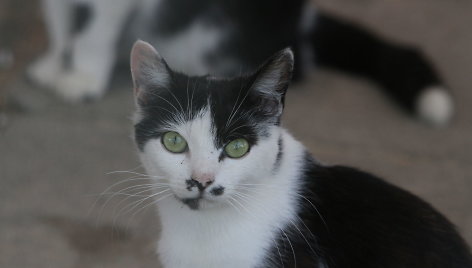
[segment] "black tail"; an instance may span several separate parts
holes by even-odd
[[[311,37],[314,45],[316,60],[318,65],[337,69],[372,79],[382,87],[389,96],[407,111],[424,119],[433,124],[440,125],[447,123],[452,115],[453,104],[450,95],[438,74],[433,68],[430,62],[416,49],[410,47],[395,45],[380,39],[374,35],[351,24],[319,13],[315,29]]]

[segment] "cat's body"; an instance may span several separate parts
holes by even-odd
[[[284,265],[278,263],[278,267],[312,267],[317,260],[321,260],[324,265],[319,267],[439,267],[472,267],[472,260],[469,250],[451,223],[428,204],[417,197],[370,174],[352,168],[341,166],[325,166],[314,163],[308,155],[304,162],[303,185],[298,197],[298,221],[286,227],[296,256],[295,260],[291,257],[292,249],[287,246],[288,241],[283,235],[279,235],[278,247],[284,249],[286,258]],[[272,260],[277,260],[278,250],[276,246],[272,251]],[[310,241],[312,248],[308,247],[306,240]],[[277,265],[267,265],[264,267],[277,267]]]
[[[317,267],[321,268],[346,267],[390,267],[394,268],[472,267],[472,258],[466,244],[457,233],[451,223],[429,205],[413,195],[373,176],[347,167],[322,165],[311,158],[304,147],[280,126],[286,88],[290,82],[294,56],[290,50],[281,51],[267,61],[257,72],[229,79],[206,76],[188,76],[171,70],[159,54],[147,43],[140,41],[132,48],[131,67],[138,111],[135,120],[135,137],[141,160],[148,173],[155,181],[158,192],[155,197],[162,226],[161,236],[158,243],[158,254],[164,268],[199,267],[203,268],[222,267]]]
[[[50,46],[48,52],[29,69],[30,78],[38,84],[55,89],[60,96],[71,101],[79,101],[85,98],[98,98],[104,94],[121,46],[127,52],[132,40],[139,38],[149,40],[167,60],[171,68],[193,75],[215,75],[234,76],[255,70],[268,57],[277,51],[289,46],[294,49],[296,61],[294,77],[301,78],[313,63],[364,76],[378,83],[405,110],[435,125],[442,125],[448,122],[453,112],[452,100],[440,77],[417,49],[391,44],[350,24],[316,12],[307,0],[252,1],[248,0],[197,0],[43,0],[47,28],[50,35]],[[81,19],[83,23],[74,23]],[[122,38],[124,29],[126,38]]]

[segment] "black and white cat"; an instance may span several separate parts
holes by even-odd
[[[472,267],[472,258],[468,248],[451,223],[428,204],[415,196],[367,173],[348,167],[323,165],[313,159],[304,147],[280,126],[285,94],[290,82],[294,63],[293,54],[289,48],[278,52],[254,73],[228,79],[211,76],[189,76],[172,70],[151,45],[139,40],[131,51],[131,66],[137,110],[135,118],[135,138],[141,160],[157,188],[166,188],[155,195],[163,231],[158,243],[158,254],[164,268],[197,268],[302,267],[423,268],[442,267],[460,268]]]
[[[55,89],[58,94],[69,101],[79,101],[85,98],[99,98],[105,93],[118,53],[117,48],[124,47],[127,52],[132,43],[125,40],[150,39],[173,69],[194,75],[215,75],[236,76],[242,73],[254,71],[264,60],[277,51],[289,46],[294,49],[296,60],[294,76],[299,79],[312,63],[337,69],[368,77],[378,83],[405,110],[435,125],[445,125],[453,115],[453,101],[441,78],[417,49],[392,44],[349,24],[317,12],[306,0],[155,0],[42,0],[50,42],[49,50],[29,69],[29,77],[38,84]],[[126,38],[120,38],[124,30]]]

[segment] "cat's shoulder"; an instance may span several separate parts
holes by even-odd
[[[441,218],[441,221],[447,221],[431,205],[407,190],[401,188],[371,173],[347,166],[337,165],[328,166],[319,164],[308,160],[309,165],[305,170],[305,176],[304,181],[307,192],[315,196],[323,205],[327,210],[331,210],[331,214],[335,214],[332,209],[336,209],[337,213],[343,213],[343,218],[350,215],[345,213],[339,208],[352,209],[352,213],[358,215],[365,214],[364,222],[366,218],[378,217],[380,219],[387,219],[400,218],[406,221],[412,217],[420,217],[425,213],[436,216]]]
[[[427,267],[443,267],[452,262],[457,263],[456,267],[468,267],[472,261],[466,245],[453,226],[445,217],[428,203],[408,191],[394,185],[372,174],[353,168],[339,165],[327,166],[318,164],[308,158],[305,170],[305,183],[303,192],[306,199],[301,200],[302,205],[301,216],[315,234],[319,248],[340,266],[356,264],[372,268],[372,264],[379,264],[373,267],[424,267],[423,264],[435,259],[436,264]],[[316,213],[313,210],[312,206],[316,206]],[[365,255],[366,259],[358,258]],[[383,259],[374,259],[381,256]],[[443,245],[449,245],[445,249]],[[399,259],[399,255],[405,258]]]

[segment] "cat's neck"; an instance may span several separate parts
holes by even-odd
[[[187,256],[195,261],[194,250],[188,241],[206,241],[199,250],[207,258],[216,258],[215,263],[227,256],[234,256],[240,254],[253,263],[239,263],[234,267],[251,267],[265,256],[265,252],[275,239],[277,233],[287,225],[295,221],[297,209],[297,193],[300,187],[305,151],[304,147],[283,129],[279,132],[283,147],[279,165],[270,176],[254,183],[251,190],[241,194],[240,198],[223,207],[210,209],[192,210],[185,206],[179,201],[173,198],[166,199],[159,203],[158,208],[162,225],[161,240],[159,244],[159,254],[162,255],[166,252],[181,252],[180,256],[160,256],[164,259],[184,258]],[[252,255],[253,258],[246,258]]]

